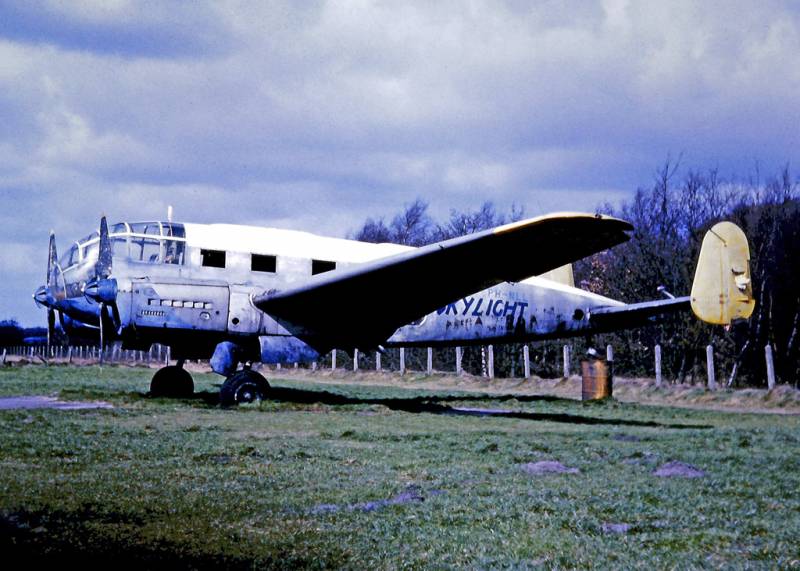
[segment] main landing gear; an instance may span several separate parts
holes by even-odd
[[[246,366],[244,369],[235,372],[229,376],[223,384],[220,390],[220,404],[224,406],[230,406],[262,400],[266,399],[271,386],[262,375]]]
[[[188,398],[192,396],[194,392],[194,384],[190,373],[183,368],[184,360],[179,359],[176,365],[163,367],[156,372],[151,381],[150,390],[150,395],[154,397],[183,398]]]

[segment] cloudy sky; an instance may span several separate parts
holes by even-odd
[[[342,237],[369,216],[391,215],[418,196],[430,201],[432,215],[443,218],[451,208],[473,208],[490,198],[504,211],[514,202],[531,215],[564,209],[592,211],[601,201],[619,202],[650,182],[665,157],[682,155],[683,164],[697,168],[718,167],[724,176],[748,176],[757,164],[764,173],[800,159],[800,8],[792,1],[607,1],[311,2],[129,2],[125,0],[54,0],[38,2],[0,0],[0,266],[4,279],[0,291],[0,319],[13,317],[30,326],[44,322],[29,296],[45,278],[48,232],[53,228],[62,244],[96,229],[100,214],[127,220],[165,218],[168,204],[174,206],[177,220],[281,226]]]

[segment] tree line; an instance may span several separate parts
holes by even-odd
[[[662,368],[665,378],[679,382],[700,382],[705,373],[705,348],[709,343],[715,347],[717,374],[728,385],[765,385],[764,347],[769,343],[773,348],[777,375],[782,382],[796,384],[800,355],[800,184],[786,167],[773,176],[755,175],[745,180],[725,179],[716,169],[690,170],[679,176],[679,163],[668,159],[658,170],[652,185],[638,188],[632,198],[616,206],[608,204],[599,205],[595,211],[624,219],[635,225],[631,241],[574,263],[576,286],[628,303],[660,298],[660,289],[677,296],[689,294],[703,237],[709,228],[723,219],[739,224],[749,239],[751,254],[751,273],[756,306],[752,318],[723,328],[702,323],[689,312],[670,316],[654,325],[570,341],[578,355],[590,345],[599,348],[611,343],[615,352],[615,371],[628,376],[653,376],[653,346],[662,345]],[[451,210],[448,220],[436,222],[428,213],[428,203],[419,198],[391,218],[370,218],[349,237],[370,242],[388,242],[418,246],[479,231],[525,217],[523,209],[516,206],[502,213],[489,200],[473,211]],[[536,374],[557,375],[560,342],[532,343],[532,359]],[[521,375],[521,345],[509,344],[495,348],[495,372],[500,376]],[[484,364],[481,347],[465,349],[464,368],[480,375]]]

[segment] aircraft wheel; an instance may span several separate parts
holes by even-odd
[[[238,371],[228,377],[220,389],[220,403],[224,406],[230,406],[262,400],[267,397],[270,386],[266,379],[258,373],[248,369]]]
[[[188,398],[192,396],[194,392],[194,384],[190,373],[181,367],[175,366],[168,366],[160,369],[156,372],[151,381],[150,390],[150,395],[154,397],[183,398]]]

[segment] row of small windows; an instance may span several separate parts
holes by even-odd
[[[273,255],[251,254],[251,271],[259,272],[274,273],[277,271],[277,258]],[[201,249],[202,266],[207,267],[222,268],[226,267],[226,251]],[[328,272],[336,269],[336,261],[312,260],[312,275]]]

